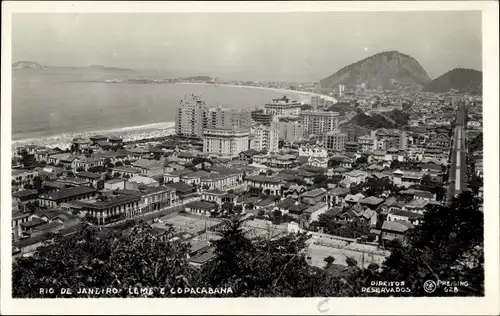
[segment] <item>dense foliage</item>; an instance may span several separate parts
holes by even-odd
[[[331,259],[326,260],[328,267],[321,269],[308,265],[305,253],[307,236],[291,234],[276,236],[271,234],[251,239],[246,232],[241,220],[236,217],[227,220],[220,230],[221,239],[213,241],[215,258],[200,269],[193,268],[188,262],[188,244],[168,241],[174,230],[168,229],[165,240],[157,235],[151,227],[144,223],[136,224],[124,232],[88,226],[75,236],[62,239],[58,237],[38,250],[33,257],[19,258],[13,263],[13,297],[48,297],[39,293],[39,288],[114,287],[121,290],[121,296],[135,296],[128,289],[135,287],[183,288],[188,287],[231,287],[232,291],[228,296],[259,297],[353,296],[383,295],[361,291],[373,280],[404,281],[411,287],[412,293],[394,293],[390,295],[484,295],[483,216],[471,192],[465,192],[455,199],[451,207],[439,207],[426,213],[423,224],[408,232],[407,244],[397,246],[383,265],[381,272],[374,264],[366,269],[357,268],[355,261],[349,260],[350,267],[339,269]],[[423,283],[427,280],[463,281],[468,285],[460,287],[458,293],[444,293],[444,287],[431,294],[424,292]],[[353,222],[348,230],[364,233],[366,228],[359,223]],[[322,216],[319,220],[329,225],[332,220]],[[148,296],[166,296],[156,292]],[[52,296],[63,296],[56,291]]]

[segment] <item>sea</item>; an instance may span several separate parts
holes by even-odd
[[[199,94],[209,106],[220,105],[233,108],[254,108],[262,105],[274,98],[286,95],[298,101],[307,102],[307,96],[297,95],[271,90],[217,85],[175,84],[111,83],[104,80],[122,81],[127,79],[146,78],[166,79],[170,77],[156,74],[120,71],[110,72],[88,69],[12,69],[12,141],[19,141],[44,138],[65,133],[73,134],[82,132],[139,129],[143,126],[154,126],[160,123],[174,122],[175,112],[185,94]]]

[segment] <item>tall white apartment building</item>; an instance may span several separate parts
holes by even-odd
[[[331,131],[338,129],[338,121],[339,113],[337,112],[314,110],[308,110],[306,111],[302,111],[300,115],[301,121],[305,135],[312,135],[310,134],[319,135],[323,135]]]
[[[203,129],[204,117],[206,109],[206,105],[204,101],[198,96],[193,94],[189,95],[185,95],[184,99],[181,100],[180,105],[176,113],[175,123],[176,133],[178,135],[192,137],[202,137],[203,133]]]
[[[220,106],[207,108],[205,111],[205,115],[203,127],[206,128],[226,127],[229,128],[247,128],[251,127],[252,123],[251,112],[245,109],[224,108]]]
[[[299,116],[301,109],[301,103],[297,101],[293,101],[285,96],[281,98],[273,99],[272,98],[272,102],[265,104],[265,114],[271,114],[277,117]]]
[[[225,128],[220,127],[216,128],[208,128],[203,131],[203,152],[213,155],[225,158],[232,158],[237,157],[240,153],[249,149],[249,129]]]
[[[251,132],[250,149],[261,151],[265,150],[269,152],[278,152],[279,148],[279,127],[278,122],[274,121],[269,126],[261,125],[257,125],[251,128]]]

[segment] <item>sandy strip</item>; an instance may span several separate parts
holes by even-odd
[[[218,84],[198,83],[178,82],[173,84],[177,84],[196,85],[217,86],[221,86],[238,88],[259,89],[273,91],[285,94],[291,94],[299,96],[307,96],[309,97],[314,96],[318,96],[323,98],[328,101],[331,101],[337,104],[338,100],[333,97],[316,93],[292,90],[273,88],[254,86],[235,85],[229,84]]]

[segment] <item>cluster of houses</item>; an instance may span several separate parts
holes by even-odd
[[[162,210],[175,205],[184,205],[187,212],[209,216],[219,212],[224,204],[243,212],[249,211],[271,213],[278,210],[306,230],[323,213],[336,212],[340,222],[351,216],[374,221],[372,211],[386,216],[384,227],[375,223],[374,228],[383,231],[394,228],[402,221],[416,226],[426,205],[418,199],[402,205],[397,201],[391,202],[386,213],[380,212],[389,199],[361,195],[349,195],[352,184],[361,184],[371,177],[379,179],[387,177],[396,185],[407,187],[420,182],[425,174],[441,177],[441,165],[424,164],[419,171],[394,170],[386,157],[380,158],[374,153],[365,156],[368,163],[353,170],[356,157],[331,156],[320,146],[312,144],[291,150],[270,154],[252,150],[241,152],[235,159],[219,158],[209,158],[207,154],[193,148],[185,150],[159,143],[140,146],[125,146],[120,138],[96,136],[88,139],[75,139],[70,151],[62,151],[29,145],[19,150],[14,160],[27,155],[34,157],[35,165],[25,166],[13,163],[12,176],[13,217],[12,221],[13,237],[19,250],[37,244],[52,233],[67,235],[75,233],[83,220],[99,225],[105,225],[129,218]],[[314,183],[319,176],[327,179],[328,185],[318,186]]]

